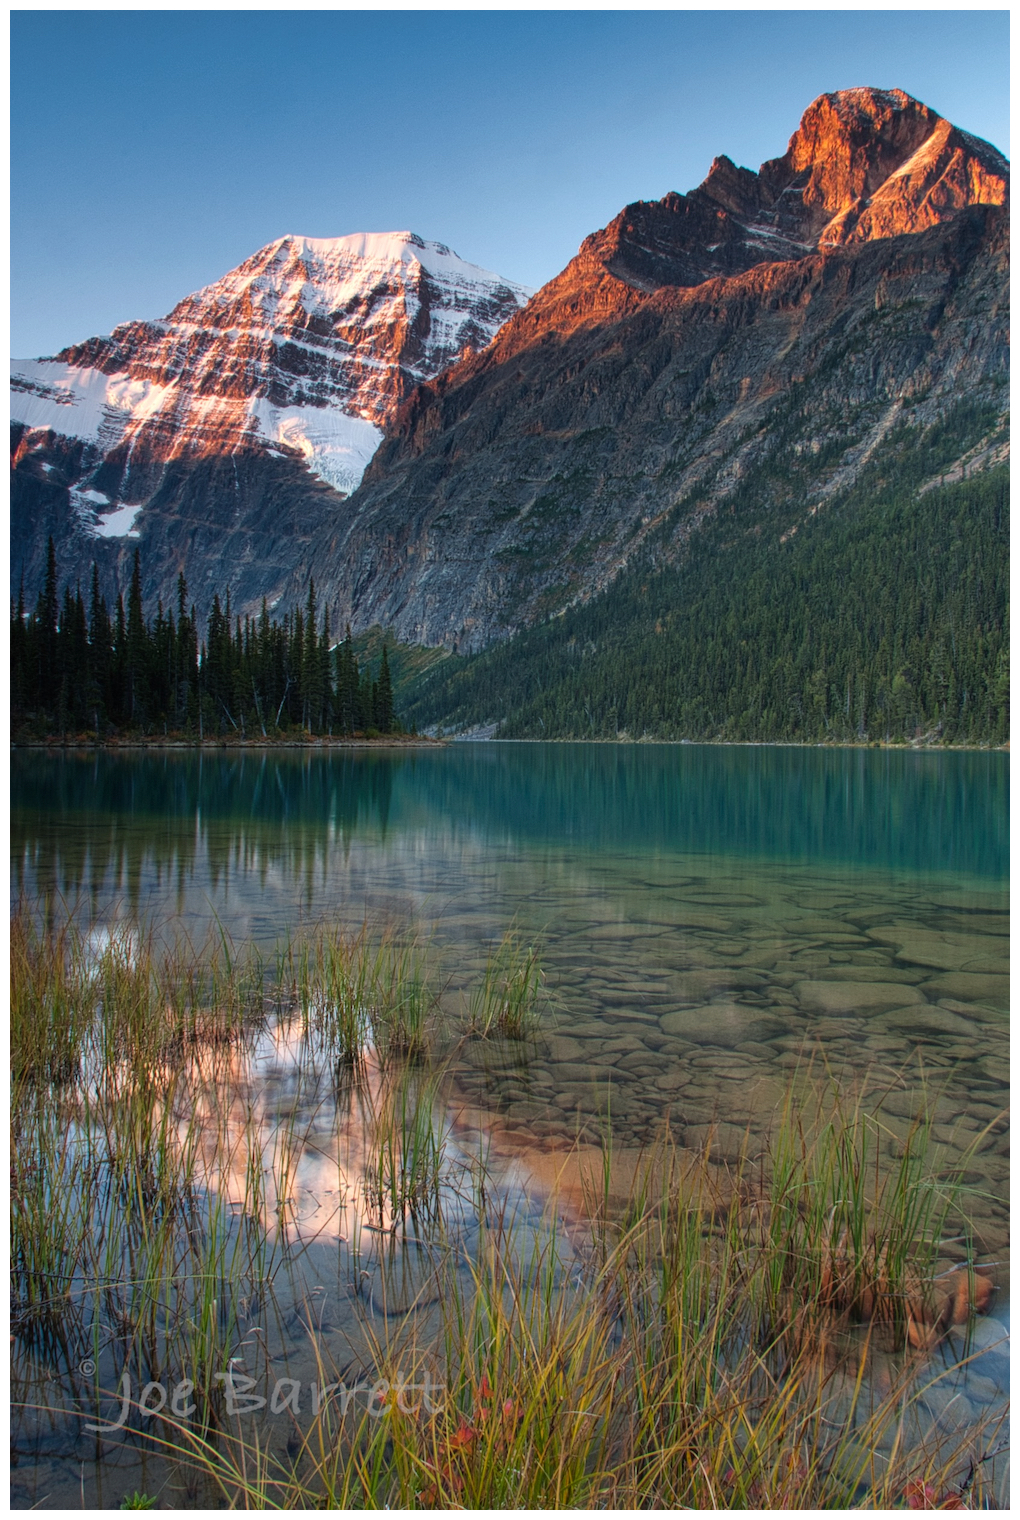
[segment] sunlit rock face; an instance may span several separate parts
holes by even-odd
[[[415,390],[375,456],[344,520],[331,524],[312,547],[317,577],[337,618],[392,626],[407,640],[471,651],[604,589],[653,533],[667,558],[772,453],[783,450],[819,466],[796,510],[810,510],[855,479],[895,427],[929,425],[962,397],[1003,407],[1008,363],[1008,164],[994,147],[955,127],[900,90],[854,89],[821,96],[807,110],[784,155],[752,171],[718,157],[700,188],[627,207],[505,325],[489,348]]]
[[[132,322],[45,360],[17,362],[12,366],[15,484],[13,576],[36,580],[47,534],[54,531],[65,572],[98,552],[123,558],[137,540],[142,546],[145,588],[169,600],[178,569],[184,569],[202,601],[205,587],[233,588],[235,605],[273,595],[320,520],[333,520],[358,482],[396,410],[415,385],[486,345],[529,292],[457,257],[448,247],[406,232],[327,239],[281,237],[219,280],[181,301],[162,321]]]
[[[666,287],[691,287],[716,278],[728,278],[765,263],[796,261],[822,249],[923,230],[949,220],[972,204],[1002,206],[1008,202],[1009,164],[993,146],[958,129],[903,92],[859,88],[823,95],[809,106],[783,157],[766,162],[757,173],[717,156],[703,184],[686,195],[671,192],[658,201],[631,203],[605,228],[588,236],[563,272],[545,285],[500,337],[499,356],[531,343],[537,333],[569,334],[581,325],[637,308],[641,297]]]

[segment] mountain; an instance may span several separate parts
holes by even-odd
[[[995,420],[1007,405],[1008,165],[995,148],[963,132],[900,90],[855,89],[822,96],[808,108],[784,155],[753,172],[720,157],[696,191],[627,207],[608,227],[586,239],[574,260],[501,329],[491,346],[415,389],[403,406],[344,513],[313,536],[308,561],[336,626],[382,624],[406,642],[474,651],[599,594],[643,555],[662,563],[681,557],[707,520],[732,509],[743,481],[755,477],[791,532],[848,490],[897,429],[929,430],[963,395]],[[971,439],[972,468],[1001,457],[1004,443],[991,422],[984,449]],[[307,581],[295,575],[284,601],[297,602]]]
[[[231,589],[237,607],[275,600],[288,575],[300,566],[315,527],[335,523],[396,411],[417,385],[485,345],[530,294],[522,287],[466,262],[444,245],[405,232],[324,239],[282,237],[215,282],[183,300],[163,320],[130,323],[46,359],[12,365],[13,485],[12,576],[34,590],[42,575],[47,537],[53,533],[63,569],[84,574],[97,555],[111,587],[137,543],[142,551],[145,593],[171,604],[178,571],[183,569],[203,611],[213,589]]]
[[[32,600],[41,583],[46,533],[55,532],[62,571],[108,549],[107,577],[140,545],[145,599],[173,603],[180,567],[202,612],[217,589],[241,612],[309,606],[310,580],[331,623],[454,654],[431,664],[407,659],[404,715],[422,724],[494,725],[512,733],[763,738],[957,737],[984,743],[1005,733],[1006,517],[1000,470],[1008,456],[1008,165],[999,152],[899,90],[855,89],[823,95],[808,107],[784,154],[753,171],[718,157],[698,189],[628,206],[533,297],[408,238],[277,243],[157,324],[136,324],[21,372],[16,412],[13,569]]]

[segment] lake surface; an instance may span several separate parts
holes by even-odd
[[[966,1206],[979,1259],[1007,1262],[1008,768],[1004,754],[694,746],[522,745],[491,743],[415,749],[56,754],[26,750],[12,754],[12,897],[103,930],[142,921],[168,940],[185,933],[197,945],[220,933],[270,949],[316,923],[416,925],[427,939],[447,1010],[462,1010],[492,948],[509,928],[540,951],[546,989],[540,1035],[530,1042],[464,1041],[439,1104],[451,1151],[484,1144],[525,1185],[548,1174],[550,1158],[611,1126],[614,1147],[633,1152],[669,1126],[682,1143],[726,1163],[769,1127],[795,1073],[810,1066],[849,1090],[866,1079],[884,1089],[888,1155],[894,1159],[920,1109],[934,1106],[936,1140],[950,1160],[969,1148]],[[304,1057],[287,1031],[269,1032],[243,1073],[269,1130],[284,1110],[292,1121]],[[290,1189],[309,1197],[290,1223],[296,1237],[343,1243],[357,1233],[356,1198],[334,1204],[313,1160]],[[312,1275],[325,1282],[326,1261],[314,1260]]]
[[[775,1108],[776,1084],[807,1048],[839,1069],[922,1061],[945,1113],[978,1127],[1004,1105],[1006,1080],[1008,763],[1003,754],[694,746],[515,745],[489,743],[439,749],[62,755],[23,751],[12,756],[12,893],[34,900],[53,895],[93,923],[141,920],[201,945],[212,931],[270,948],[303,924],[413,921],[432,935],[451,994],[477,974],[491,946],[509,926],[540,947],[551,999],[548,1042],[535,1057],[476,1053],[461,1073],[461,1090],[525,1133],[574,1135],[578,1121],[610,1106],[617,1139],[644,1141],[666,1117],[695,1128],[715,1118],[740,1127]],[[981,1198],[977,1206],[993,1250],[1003,1244],[1001,1200]],[[919,1090],[913,1078],[898,1106],[909,1118]]]

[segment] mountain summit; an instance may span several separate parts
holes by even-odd
[[[808,107],[783,156],[763,163],[757,173],[717,156],[703,184],[686,194],[670,193],[657,201],[628,204],[606,228],[589,236],[564,271],[544,287],[529,309],[527,324],[518,322],[513,334],[522,334],[526,326],[553,325],[560,332],[572,329],[578,320],[632,308],[628,290],[646,295],[664,287],[693,287],[713,278],[730,278],[765,263],[794,261],[818,251],[921,231],[945,222],[973,204],[1004,206],[1009,200],[1009,164],[993,146],[959,129],[902,91],[859,88],[821,95]]]
[[[667,285],[693,285],[715,276],[736,274],[764,261],[789,260],[815,250],[921,231],[974,204],[1003,205],[1008,196],[1008,165],[995,148],[959,130],[904,92],[859,88],[821,96],[808,108],[783,157],[764,163],[757,174],[737,167],[725,156],[717,158],[703,184],[687,196],[671,195],[659,202],[628,207],[592,244],[610,271],[642,291]]]
[[[12,576],[32,598],[42,581],[49,532],[65,569],[98,557],[108,590],[139,541],[145,597],[171,603],[183,568],[201,612],[219,588],[240,612],[304,602],[312,573],[334,627],[384,624],[409,642],[473,650],[602,593],[637,556],[681,557],[703,523],[753,489],[782,516],[785,533],[849,489],[901,430],[933,428],[964,396],[986,418],[1005,409],[1009,166],[999,152],[901,91],[866,88],[823,94],[808,107],[784,154],[753,171],[720,156],[697,189],[631,205],[585,242],[564,270],[534,295],[408,233],[323,240],[283,237],[155,323],[133,323],[49,360],[15,366]],[[969,456],[968,470],[1001,456],[1004,440],[996,438]]]
[[[184,299],[162,320],[130,322],[48,359],[13,363],[12,402],[19,487],[31,479],[44,488],[46,526],[78,556],[90,554],[88,539],[175,535],[174,553],[200,585],[205,567],[166,516],[199,514],[193,529],[237,530],[238,467],[249,476],[254,460],[294,462],[342,495],[352,492],[399,405],[421,380],[432,377],[466,353],[483,349],[530,292],[464,260],[446,246],[405,231],[324,239],[285,236],[264,247],[222,278]],[[248,562],[264,557],[255,521],[251,532],[231,548]],[[316,491],[309,489],[311,509],[299,529],[302,542],[315,520]],[[229,462],[228,517],[223,521],[223,461]],[[249,498],[240,512],[242,530],[254,505]],[[56,492],[67,492],[63,524]],[[33,525],[22,518],[22,530],[37,538]]]

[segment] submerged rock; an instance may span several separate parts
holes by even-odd
[[[954,972],[937,977],[924,983],[924,990],[928,996],[936,1000],[948,997],[968,1001],[987,1002],[997,1009],[1009,1009],[1009,978],[1005,975],[971,972]]]
[[[909,1035],[914,1034],[922,1036],[926,1033],[956,1035],[972,1038],[979,1032],[973,1021],[935,1005],[919,1005],[894,1010],[885,1017],[886,1024]]]
[[[797,983],[794,989],[804,1008],[832,1014],[845,1013],[881,1013],[913,1003],[923,1003],[922,994],[910,985],[891,982],[857,982],[812,980]]]
[[[758,1008],[736,1003],[717,1003],[689,1009],[678,1009],[661,1016],[659,1022],[663,1033],[689,1040],[699,1045],[717,1045],[732,1048],[742,1043],[766,1039],[782,1029],[780,1021],[769,1015],[764,1016]]]

